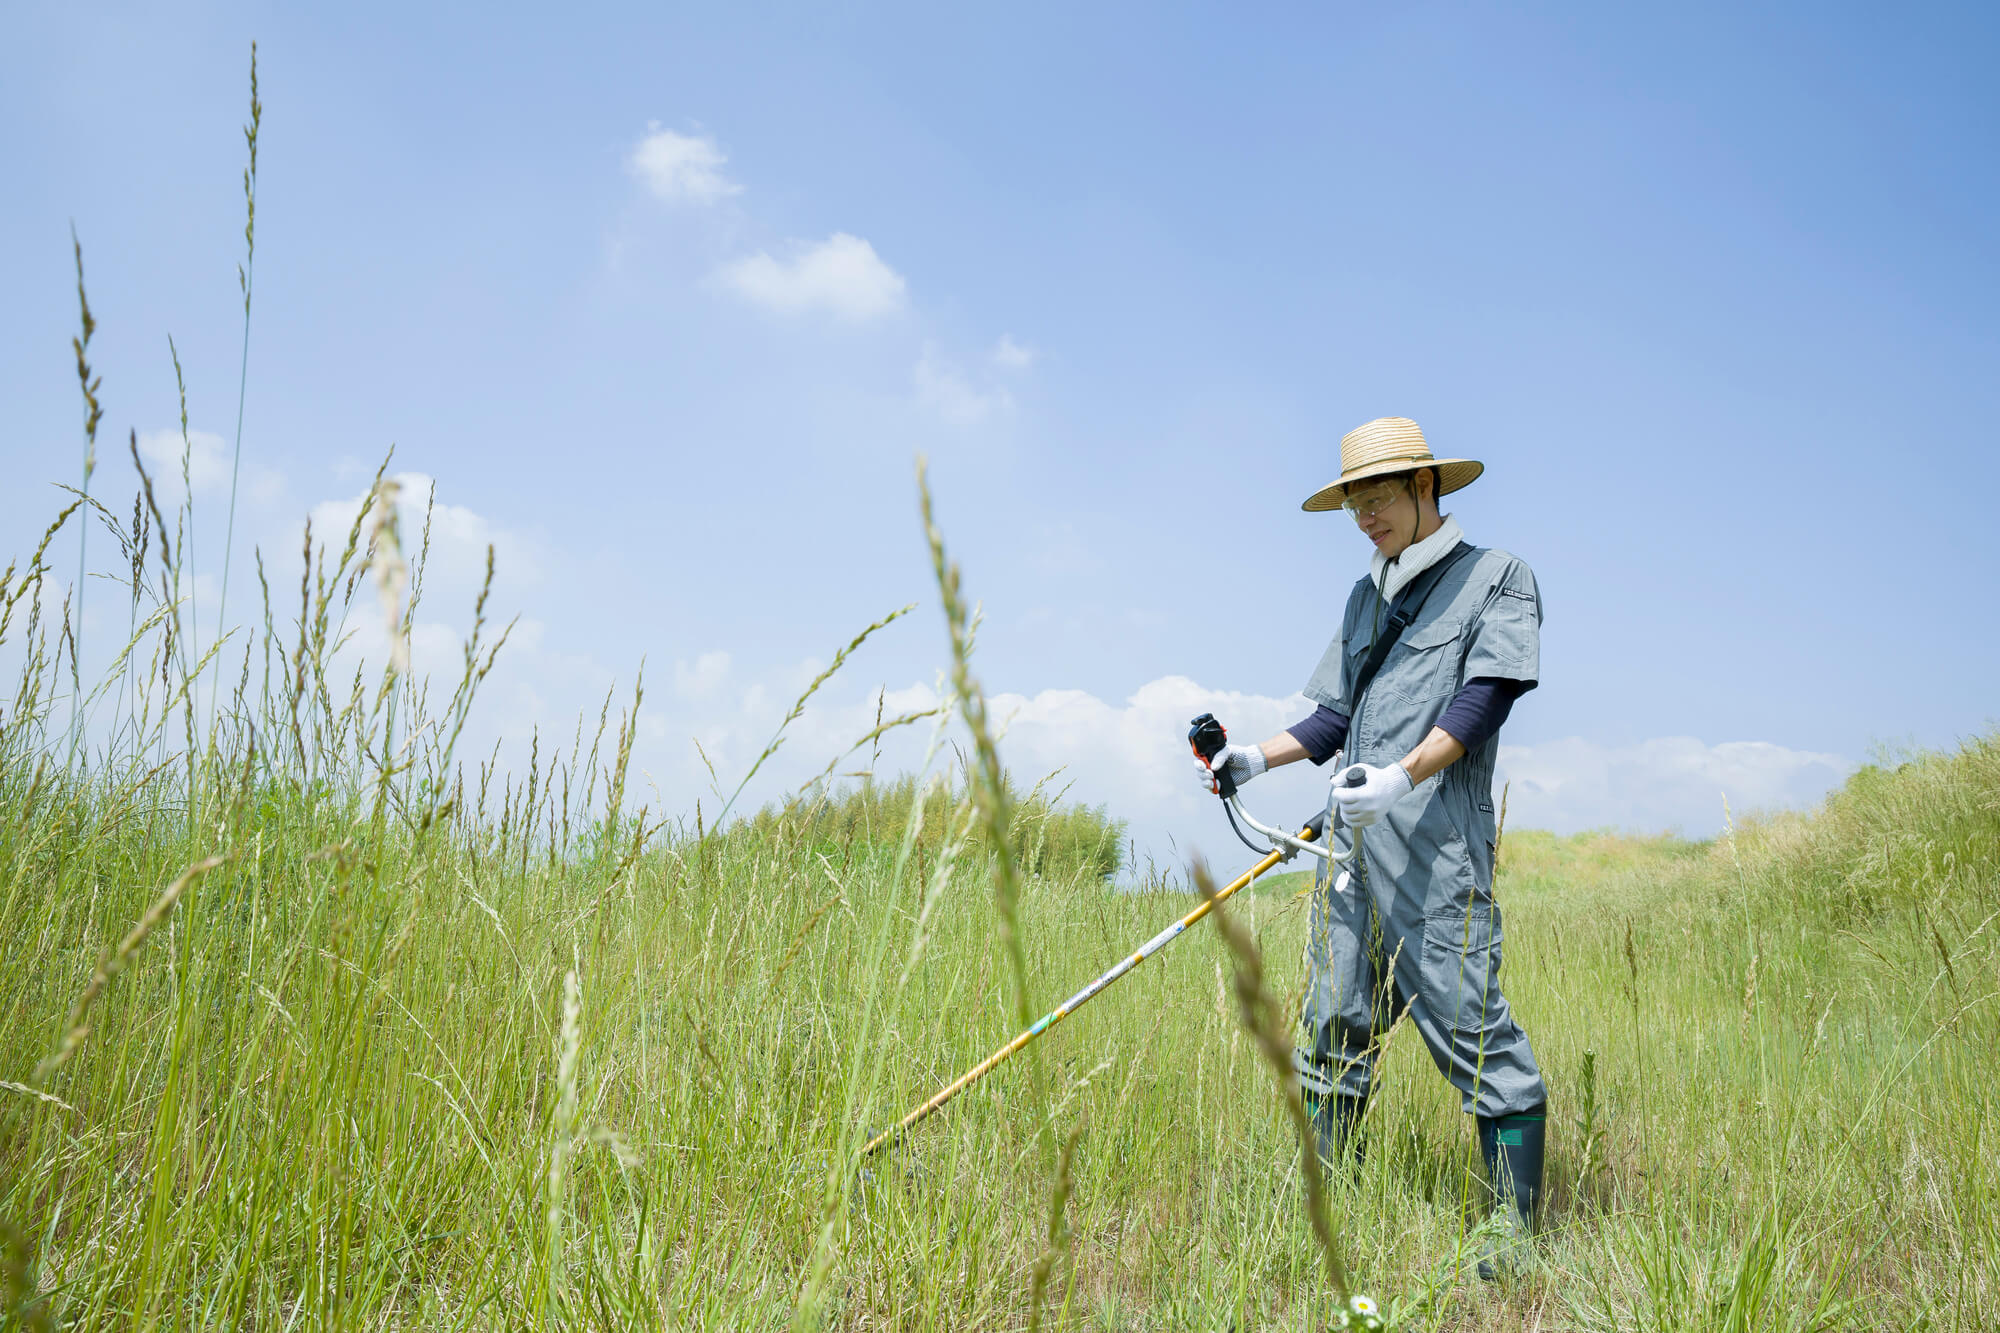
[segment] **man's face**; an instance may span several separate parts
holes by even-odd
[[[1412,543],[1419,525],[1419,508],[1413,478],[1406,475],[1360,485],[1350,491],[1343,506],[1352,514],[1361,530],[1385,559],[1394,561]]]

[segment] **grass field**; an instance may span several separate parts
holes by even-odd
[[[149,483],[125,520],[81,497],[0,581],[0,647],[19,674],[0,710],[0,1318],[15,1328],[1305,1329],[1326,1327],[1336,1305],[1287,1100],[1267,1063],[1297,998],[1307,917],[1293,878],[1250,891],[864,1168],[860,1144],[1191,905],[1180,880],[1115,890],[1116,813],[1070,809],[1008,784],[971,665],[971,619],[956,571],[934,545],[953,686],[948,714],[883,722],[932,730],[934,766],[905,781],[801,793],[751,817],[665,821],[626,791],[636,692],[514,772],[460,756],[457,738],[504,636],[481,619],[452,681],[353,666],[339,645],[367,617],[397,646],[412,625],[424,554],[382,482],[349,533],[321,533],[293,575],[272,566],[250,637],[201,645],[185,597],[193,511],[163,513]],[[1994,1073],[2000,1045],[2000,738],[1858,775],[1817,814],[1751,822],[1712,844],[1510,831],[1501,850],[1507,991],[1551,1082],[1550,1190],[1537,1272],[1497,1287],[1473,1280],[1467,1259],[1487,1207],[1469,1122],[1407,1028],[1389,1034],[1364,1171],[1329,1182],[1330,1232],[1351,1279],[1403,1329],[1989,1329],[2000,1325],[2000,1178]],[[96,682],[78,668],[82,604],[64,599],[51,565],[87,527],[113,563],[74,586],[119,604],[129,641]],[[100,420],[86,305],[76,351],[91,461]]]
[[[403,677],[345,688],[325,671],[345,617],[338,588],[397,550],[394,531],[357,522],[348,557],[308,583],[289,633],[273,613],[245,671],[207,731],[195,729],[198,665],[177,657],[171,601],[138,599],[139,649],[100,697],[124,702],[65,763],[67,682],[52,616],[29,613],[22,687],[0,733],[0,1216],[10,1317],[28,1326],[1316,1328],[1331,1298],[1283,1105],[1245,1029],[1231,979],[1238,961],[1203,927],[912,1134],[905,1148],[856,1170],[865,1128],[886,1124],[1188,906],[1186,892],[1114,890],[1104,876],[1118,830],[1096,814],[1017,795],[975,801],[964,773],[848,792],[699,831],[631,812],[622,792],[631,707],[523,778],[459,764],[450,753],[489,650],[470,646],[459,692],[437,705]],[[1540,1273],[1495,1289],[1471,1279],[1467,1235],[1486,1210],[1468,1121],[1408,1030],[1393,1033],[1359,1180],[1332,1183],[1336,1236],[1359,1287],[1405,1328],[1989,1328],[2000,1296],[2000,1168],[1994,1150],[2000,749],[1993,741],[1867,771],[1813,817],[1758,821],[1712,844],[1512,831],[1502,848],[1509,997],[1530,1030],[1552,1085],[1552,1178]],[[1296,880],[1228,906],[1264,957],[1269,991],[1289,1006],[1307,926]],[[979,796],[996,770],[976,742],[969,779]],[[955,576],[946,572],[953,626],[965,630]]]

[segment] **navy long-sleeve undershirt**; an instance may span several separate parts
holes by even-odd
[[[1300,744],[1315,765],[1323,765],[1344,746],[1351,718],[1321,703],[1313,714],[1287,729],[1288,733]]]
[[[1479,677],[1464,684],[1435,723],[1470,751],[1477,748],[1499,731],[1511,711],[1512,703],[1534,683],[1495,677]],[[1287,729],[1316,766],[1325,764],[1344,747],[1350,724],[1349,717],[1325,705],[1318,705],[1314,714]]]

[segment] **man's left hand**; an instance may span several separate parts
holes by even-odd
[[[1352,765],[1335,778],[1334,797],[1344,822],[1351,828],[1364,828],[1372,824],[1399,799],[1413,790],[1413,785],[1407,773],[1399,763],[1379,767],[1365,764]],[[1348,785],[1357,773],[1364,779],[1359,785]]]

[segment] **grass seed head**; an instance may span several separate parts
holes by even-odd
[[[409,583],[409,567],[401,551],[397,502],[402,484],[392,477],[376,481],[373,497],[374,519],[370,534],[370,568],[376,586],[389,648],[389,670],[397,676],[408,674],[409,653],[403,613],[403,598]]]

